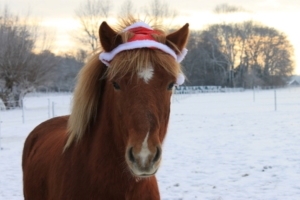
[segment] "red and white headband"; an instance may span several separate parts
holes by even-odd
[[[110,61],[119,53],[126,50],[129,50],[141,48],[153,48],[158,49],[172,56],[179,63],[182,61],[187,53],[187,49],[184,48],[181,53],[177,55],[171,48],[166,45],[162,43],[157,42],[152,36],[152,34],[158,33],[157,31],[153,30],[150,26],[143,22],[137,22],[127,27],[123,30],[123,32],[128,31],[135,33],[135,34],[128,42],[121,44],[114,49],[110,52],[104,52],[100,53],[99,58],[106,66],[110,66]],[[176,84],[180,85],[184,83],[184,79],[185,79],[183,74],[179,74],[177,78]]]

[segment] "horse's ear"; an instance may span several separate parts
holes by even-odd
[[[100,43],[102,47],[105,52],[109,52],[113,50],[116,47],[122,43],[122,39],[120,35],[118,35],[105,21],[100,25],[99,32]]]
[[[181,52],[185,47],[188,39],[189,33],[189,25],[187,22],[184,26],[175,32],[171,33],[172,34],[167,35],[166,39],[166,45],[167,45],[174,50],[177,54]],[[177,51],[179,50],[180,52]],[[175,44],[175,48],[174,46]]]

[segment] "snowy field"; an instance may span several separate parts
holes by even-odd
[[[180,96],[176,95],[173,100],[169,131],[164,144],[163,163],[157,175],[162,199],[167,200],[190,200],[194,199],[209,200],[300,200],[300,88],[276,90],[277,102],[277,111],[275,111],[274,96],[274,90],[260,91],[249,91],[230,93],[211,93]],[[21,158],[23,143],[27,135],[36,125],[52,116],[68,114],[71,96],[67,94],[55,95],[51,96],[39,95],[30,96],[25,99],[24,119],[22,116],[22,110],[0,111],[0,136],[1,140],[0,161],[0,200],[22,200],[22,183]]]

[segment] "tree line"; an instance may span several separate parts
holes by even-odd
[[[64,54],[66,55],[55,55],[50,49],[44,48],[37,52],[36,47],[38,36],[38,27],[20,19],[19,17],[10,13],[6,7],[0,15],[0,99],[7,109],[22,106],[22,98],[28,93],[38,90],[72,91],[75,83],[75,77],[79,70],[82,66],[86,55],[80,51],[74,55]]]
[[[274,28],[252,21],[247,21],[242,23],[222,24],[217,24],[211,25],[204,29],[199,31],[191,31],[190,38],[188,44],[189,53],[182,63],[185,69],[185,73],[187,77],[186,85],[213,85],[231,87],[238,87],[251,88],[257,86],[284,86],[293,72],[295,67],[293,56],[293,48],[286,35]],[[76,13],[78,18],[82,25],[82,36],[85,40],[79,40],[83,46],[88,46],[89,51],[94,51],[99,48],[97,22],[108,16],[111,8],[111,1],[97,0],[87,0]],[[131,0],[125,0],[122,5],[119,13],[120,18],[125,17],[140,10],[156,24],[164,24],[168,19],[168,23],[173,22],[179,13],[163,1],[156,0],[152,0],[147,7],[137,10]],[[214,12],[217,14],[228,14],[238,12],[247,12],[244,8],[233,6],[226,4],[216,5]]]
[[[199,31],[192,30],[190,36],[187,47],[189,52],[182,64],[187,78],[186,85],[213,85],[231,87],[241,87],[250,88],[256,86],[284,86],[288,78],[292,73],[294,68],[293,53],[293,48],[285,34],[273,28],[251,21],[246,22],[229,24],[224,23],[211,25],[204,29]],[[99,48],[98,33],[98,27],[101,21],[109,16],[110,7],[110,1],[98,0],[87,0],[75,13],[82,26],[76,39],[81,43],[81,48],[74,52],[61,55],[55,55],[50,48],[46,46],[37,50],[36,46],[41,34],[39,26],[31,24],[15,15],[11,14],[6,7],[0,15],[0,99],[8,109],[21,106],[21,100],[26,94],[37,90],[44,91],[73,91],[76,75],[85,62],[88,54],[96,52]],[[166,9],[170,7],[163,1],[153,0],[149,6],[143,11],[152,18],[152,22],[163,24],[164,20],[175,21],[177,14],[176,10]],[[126,0],[120,11],[120,17],[125,17],[135,11],[131,0]],[[229,8],[222,6],[215,10],[222,12]],[[234,11],[233,7],[230,7],[230,12]]]
[[[232,24],[219,24],[211,25],[205,29],[200,31],[192,31],[188,45],[189,52],[182,65],[186,67],[186,74],[189,80],[187,84],[192,85],[214,85],[230,87],[238,87],[251,88],[255,86],[284,86],[294,70],[293,48],[285,34],[273,28],[251,21]]]

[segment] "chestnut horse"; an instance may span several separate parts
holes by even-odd
[[[24,145],[22,165],[23,171],[24,196],[26,200],[123,200],[155,200],[160,199],[159,189],[155,176],[160,164],[162,152],[162,144],[167,132],[170,110],[170,101],[173,85],[183,83],[181,68],[179,63],[183,58],[186,51],[185,47],[189,32],[188,24],[169,34],[141,22],[130,24],[126,21],[119,30],[112,28],[104,21],[99,28],[100,43],[103,49],[98,55],[93,56],[80,71],[74,93],[71,115],[53,118],[38,125],[28,136]]]

